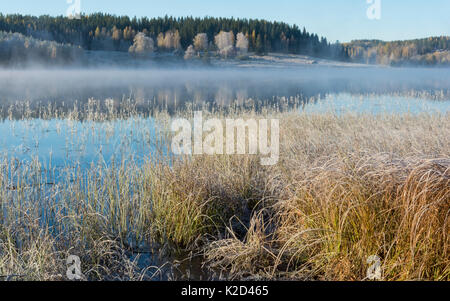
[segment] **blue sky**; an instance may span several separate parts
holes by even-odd
[[[339,40],[343,42],[363,38],[389,40],[407,39],[431,36],[450,35],[450,0],[381,0],[381,20],[370,20],[366,13],[370,5],[366,0],[228,0],[224,1],[210,0],[80,0],[82,13],[105,12],[120,15],[153,17],[166,15],[179,16],[211,16],[261,18],[281,21],[306,27],[308,31],[327,37],[332,42]],[[0,12],[4,14],[15,13],[38,15],[46,14],[53,15],[65,15],[68,7],[67,0],[0,0]]]

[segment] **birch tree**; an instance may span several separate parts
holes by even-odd
[[[190,45],[187,49],[184,56],[184,59],[188,60],[194,58],[196,54],[196,52],[193,45]]]
[[[157,42],[158,48],[160,48],[168,50],[174,50],[181,49],[181,38],[179,33],[178,30],[176,31],[168,31],[164,34],[160,33],[157,38]]]
[[[232,56],[235,54],[234,43],[235,39],[234,34],[232,31],[228,32],[221,31],[218,35],[215,36],[215,43],[219,51],[220,55],[227,58]]]
[[[245,36],[242,32],[237,34],[236,46],[238,53],[243,55],[247,54],[249,46],[249,42],[246,36]]]
[[[206,33],[200,33],[196,35],[193,42],[194,43],[193,45],[197,51],[207,51],[208,49],[208,37]]]
[[[130,46],[129,51],[132,54],[138,56],[147,56],[153,53],[154,51],[154,42],[152,38],[145,36],[145,34],[141,32],[139,32],[134,38],[134,42],[132,46]]]

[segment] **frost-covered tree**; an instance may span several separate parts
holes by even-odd
[[[234,39],[234,34],[231,30],[230,32],[220,31],[215,37],[215,43],[219,51],[223,49],[227,48],[231,46],[232,47],[234,46],[234,42],[235,38]]]
[[[206,33],[200,33],[196,35],[193,42],[194,43],[193,45],[197,51],[207,51],[209,43],[208,42],[208,37]]]
[[[194,58],[196,54],[196,52],[193,45],[190,45],[187,49],[184,56],[184,59],[188,60]]]
[[[169,50],[177,50],[181,49],[181,38],[179,33],[178,30],[176,31],[168,31],[164,34],[160,33],[157,38],[157,42],[158,48]]]
[[[236,47],[239,54],[243,55],[247,54],[249,46],[249,42],[246,36],[242,33],[238,33],[237,36],[236,43]]]
[[[174,45],[175,44],[174,37],[174,33],[171,31],[167,31],[164,37],[164,47],[169,50],[175,48]]]
[[[157,47],[160,48],[165,48],[164,39],[164,33],[159,33],[157,37]]]
[[[116,41],[120,41],[122,38],[122,31],[115,26],[114,26],[112,30],[112,39]]]
[[[139,32],[134,38],[134,42],[132,46],[130,46],[129,51],[132,54],[136,56],[147,56],[153,53],[154,51],[154,42],[152,38],[145,36],[145,34],[141,32]]]
[[[235,39],[234,34],[232,31],[228,32],[221,31],[218,35],[215,36],[215,43],[219,51],[220,55],[227,58],[232,56],[235,54],[234,43]]]
[[[181,38],[180,34],[178,30],[176,30],[174,34],[172,39],[173,43],[173,48],[176,49],[182,49],[181,42]]]
[[[40,40],[25,36],[19,33],[8,33],[0,31],[0,65],[14,65],[18,64],[23,65],[31,63],[61,64],[75,62],[81,59],[84,53],[81,47],[77,47],[67,44],[63,44],[51,41]]]

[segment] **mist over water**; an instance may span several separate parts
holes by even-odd
[[[4,115],[7,107],[27,103],[29,107],[38,109],[50,105],[64,109],[72,109],[75,103],[82,105],[93,99],[101,101],[112,98],[117,106],[125,99],[134,101],[141,112],[156,109],[166,109],[170,112],[182,109],[186,103],[200,107],[225,107],[235,104],[243,106],[258,107],[269,105],[276,106],[282,102],[289,103],[293,102],[302,103],[313,102],[328,95],[338,95],[344,93],[352,95],[398,95],[416,98],[446,100],[450,100],[450,69],[387,68],[379,67],[352,67],[304,66],[306,67],[281,70],[273,68],[255,68],[159,69],[115,69],[31,70],[0,70],[0,109]]]

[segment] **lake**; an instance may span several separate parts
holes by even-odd
[[[339,114],[346,112],[375,114],[384,113],[447,113],[450,109],[450,69],[440,69],[345,68],[312,66],[293,70],[217,69],[167,70],[163,69],[147,70],[30,70],[0,71],[0,115],[4,118],[0,125],[0,149],[3,154],[13,155],[19,159],[30,159],[36,156],[47,162],[51,161],[56,167],[76,162],[86,165],[100,158],[107,161],[113,158],[132,156],[136,159],[153,152],[157,127],[154,120],[149,115],[156,110],[164,110],[173,116],[187,108],[208,109],[226,109],[232,106],[260,110],[268,107],[286,111],[297,110],[304,113],[317,113],[332,112]],[[120,117],[113,120],[101,116],[113,112]]]
[[[92,165],[110,166],[116,162],[131,162],[138,165],[149,160],[165,158],[169,155],[164,147],[169,143],[165,134],[160,131],[164,126],[159,119],[152,118],[155,113],[163,111],[170,119],[188,109],[221,110],[225,112],[231,108],[259,111],[270,109],[301,114],[315,114],[330,113],[339,115],[350,112],[356,114],[448,114],[450,110],[450,69],[399,69],[372,67],[361,68],[312,66],[302,68],[282,70],[270,69],[241,69],[237,68],[180,70],[174,69],[134,70],[127,69],[79,70],[0,70],[0,154],[3,160],[16,162],[17,168],[31,164],[37,160],[43,167],[37,184],[35,178],[29,177],[27,185],[57,186],[60,179],[66,179],[71,170],[88,168]],[[180,264],[182,271],[175,273],[180,277],[199,279],[206,276],[200,267],[201,263],[191,260]],[[152,258],[150,251],[139,259],[141,266],[160,265],[166,261],[176,260],[183,257]],[[14,190],[15,173],[9,172],[9,189]]]

